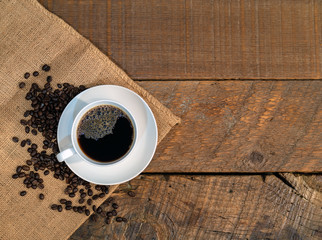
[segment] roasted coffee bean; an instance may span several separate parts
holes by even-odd
[[[33,150],[32,150],[30,154],[31,157],[35,157],[37,155],[37,151]],[[37,171],[37,170],[36,169],[36,171]]]
[[[33,77],[34,75],[35,77],[39,75],[39,72],[38,71],[34,71],[33,73]]]
[[[110,224],[110,218],[106,217],[105,220],[104,220],[106,224]]]
[[[38,185],[39,189],[43,189],[44,187],[45,186],[41,183],[39,184]]]
[[[31,143],[30,139],[25,144],[31,145],[27,150],[32,158],[26,161],[25,170],[27,170],[29,166],[33,166],[35,172],[36,171],[40,170],[44,171],[44,175],[48,175],[52,170],[54,173],[54,177],[61,180],[66,180],[67,184],[73,186],[64,192],[72,197],[74,197],[78,187],[84,186],[87,191],[91,188],[90,184],[72,173],[70,169],[64,164],[57,162],[56,155],[59,151],[57,140],[57,127],[61,114],[66,106],[77,94],[86,89],[85,86],[75,87],[67,83],[60,84],[60,88],[63,87],[62,89],[54,89],[51,87],[52,77],[47,75],[46,82],[42,88],[36,83],[32,83],[29,91],[25,94],[25,99],[30,100],[31,108],[26,110],[23,114],[24,117],[29,117],[29,119],[21,119],[20,123],[26,128],[28,133],[37,134],[39,130],[44,138],[42,147],[46,149],[50,148],[54,152],[50,154],[45,151],[38,152],[36,145]],[[26,177],[25,175],[24,183],[27,188],[44,188],[43,181],[39,176],[39,174],[32,171]],[[26,173],[20,172],[13,176],[13,178],[22,177]],[[45,71],[51,68],[46,64],[41,67]],[[101,187],[102,192],[104,192],[109,188],[105,187]],[[81,200],[85,202],[86,195],[83,194]],[[86,208],[84,205],[81,210],[86,213]],[[13,139],[13,141],[19,142],[19,139]],[[39,75],[39,71],[33,75]],[[68,206],[72,205],[71,200]],[[81,194],[86,192],[82,191]],[[88,202],[91,203],[92,199]]]
[[[24,78],[27,79],[30,77],[30,73],[27,72],[24,74]]]
[[[86,193],[81,193],[80,197],[83,198],[87,197],[86,196]]]
[[[70,201],[66,201],[65,205],[66,203],[66,205],[71,206],[72,204],[72,202]]]
[[[19,178],[18,174],[14,174],[13,173],[12,178],[15,179]]]
[[[22,166],[17,166],[16,171],[16,173],[20,173],[22,170]]]
[[[95,204],[94,206],[93,204],[92,209],[95,213],[97,209]]]
[[[21,191],[20,194],[20,196],[24,196],[28,193],[25,191]]]
[[[99,196],[100,198],[104,198],[105,197],[105,193],[100,193]]]
[[[21,147],[25,147],[26,143],[25,139],[24,141],[23,139],[20,144]]]
[[[92,199],[88,199],[87,202],[88,205],[90,206],[92,203]]]
[[[69,197],[73,198],[74,196],[75,198],[75,193],[69,193]]]
[[[42,194],[39,194],[39,199],[42,200],[44,199],[44,194],[40,193]]]
[[[67,210],[71,210],[72,208],[72,206],[68,205],[66,205],[65,208]]]
[[[98,215],[96,214],[92,214],[90,218],[91,221],[96,222],[97,222],[98,218]]]
[[[16,143],[20,140],[19,139],[18,137],[12,137],[12,141]]]
[[[83,204],[85,200],[82,198],[81,197],[78,201],[79,204]]]
[[[28,92],[25,97],[26,100],[30,100],[32,98],[32,94],[29,92]]]
[[[20,90],[21,89],[25,87],[27,85],[23,82],[20,82],[19,85]]]
[[[49,66],[46,64],[42,66],[42,70],[46,72],[50,71],[50,66]]]
[[[109,197],[106,201],[109,203],[110,203],[115,200],[114,199],[113,197]]]
[[[102,208],[100,207],[99,206],[96,210],[97,213],[101,213],[102,212]]]
[[[97,200],[99,197],[96,193],[92,198],[93,200]]]
[[[31,141],[28,137],[28,139],[26,139],[26,143],[27,145],[31,145]]]
[[[39,89],[39,85],[36,83],[32,83],[31,89],[35,90],[38,89]]]
[[[99,191],[101,190],[101,186],[100,185],[96,185],[95,188],[98,192]]]
[[[83,213],[83,211],[82,207],[78,207],[77,209],[78,213]]]
[[[57,84],[58,89],[59,88],[62,88],[62,85],[61,84]]]
[[[115,216],[117,215],[117,211],[115,210],[116,209],[112,210],[112,215]]]
[[[90,214],[90,212],[87,208],[85,211],[86,216],[89,216]]]
[[[30,169],[30,167],[26,165],[23,165],[22,168],[24,171],[29,171]]]
[[[37,147],[37,144],[33,144],[35,143],[31,144],[31,148],[36,149],[37,149],[38,145]]]
[[[114,203],[113,202],[112,206],[115,210],[116,209],[119,207],[118,204]]]
[[[62,205],[58,205],[57,210],[59,211],[57,212],[62,212],[63,208],[62,209]]]
[[[24,172],[20,172],[18,175],[20,179],[21,178],[25,177],[26,174]]]
[[[68,201],[65,199],[61,199],[58,201],[62,204],[64,204]]]
[[[123,222],[127,222],[128,221],[126,217],[125,219],[123,216],[122,220]]]
[[[122,217],[116,217],[116,222],[122,222],[122,220],[123,222]]]
[[[88,196],[92,196],[93,195],[93,191],[90,189],[89,188],[87,192]]]
[[[26,164],[30,166],[31,164],[32,166],[32,161],[30,160],[26,160]]]
[[[58,207],[58,205],[56,204],[52,204],[51,207],[52,210],[56,210]]]
[[[24,119],[21,119],[20,122],[20,124],[25,126],[26,125],[29,123]]]
[[[25,127],[25,132],[28,133],[30,132],[30,127],[28,126]]]
[[[135,197],[135,193],[133,191],[129,191],[128,194],[130,197]]]
[[[108,212],[105,214],[109,217],[112,217],[113,216],[112,212]]]

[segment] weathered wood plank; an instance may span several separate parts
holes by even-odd
[[[115,195],[120,206],[118,212],[129,219],[128,223],[113,223],[105,227],[102,219],[97,223],[88,221],[71,236],[70,240],[85,239],[226,239],[321,239],[322,215],[321,193],[307,189],[304,195],[302,191],[304,187],[298,181],[297,189],[293,189],[274,176],[267,176],[264,183],[260,176],[211,176],[143,175],[130,182],[129,184],[120,186],[121,191]],[[130,198],[122,189],[126,190],[130,188],[136,189],[137,194],[136,198]]]
[[[68,0],[64,1],[58,0],[39,0],[40,3],[49,10],[54,13],[60,17],[74,28],[80,33],[88,39],[103,52],[106,54],[107,52],[107,44],[108,34],[107,27],[108,21],[107,17],[108,9],[108,2],[99,0],[90,1],[86,0]]]
[[[289,172],[315,172],[322,171],[322,111],[321,107],[322,93],[322,82],[316,81],[215,81],[184,81],[180,82],[166,81],[140,81],[138,83],[168,107],[173,113],[182,118],[182,123],[174,128],[159,145],[155,156],[146,171],[151,172],[276,172],[280,171]]]
[[[316,0],[287,0],[283,1],[277,0],[244,0],[228,1],[218,0],[196,1],[173,0],[169,1],[150,0],[130,1],[104,1],[96,0],[90,1],[82,0],[78,1],[40,0],[46,7],[69,23],[113,59],[135,79],[321,79],[322,57],[321,33],[322,29],[322,1]]]

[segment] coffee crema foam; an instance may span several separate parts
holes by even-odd
[[[79,123],[77,134],[79,136],[84,135],[88,139],[92,139],[97,140],[107,135],[112,134],[115,125],[117,121],[121,117],[128,118],[128,116],[120,109],[116,107],[109,105],[101,105],[93,108],[87,111]]]

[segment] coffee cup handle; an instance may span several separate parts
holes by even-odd
[[[75,150],[72,148],[68,148],[61,152],[56,155],[58,161],[61,162],[65,161],[69,158],[76,154]]]

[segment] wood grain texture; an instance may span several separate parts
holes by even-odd
[[[321,79],[322,59],[322,1],[318,0],[269,0],[242,0],[230,1],[216,0],[196,1],[174,0],[166,1],[154,0],[126,1],[77,0],[40,0],[48,9],[62,18],[106,53],[134,79]]]
[[[107,26],[108,22],[107,13],[108,1],[96,0],[91,1],[85,0],[39,0],[40,3],[50,11],[54,13],[60,17],[74,28],[81,34],[88,39],[97,47],[106,54],[107,52],[107,43],[108,35]]]
[[[118,212],[129,219],[128,223],[113,223],[107,226],[102,221],[95,223],[88,221],[71,236],[70,240],[87,239],[170,239],[254,239],[322,239],[322,209],[321,194],[309,188],[305,190],[301,181],[297,182],[297,188],[293,189],[274,176],[267,176],[264,183],[260,176],[213,176],[143,175],[125,185],[120,186],[120,192],[114,194],[120,206]],[[136,198],[130,198],[125,192],[131,188],[136,189],[137,194]]]
[[[184,81],[180,82],[168,81],[140,81],[138,83],[168,107],[175,114],[182,119],[181,125],[174,127],[158,147],[156,154],[146,171],[151,172],[276,172],[280,171],[291,172],[315,172],[322,171],[322,111],[321,107],[322,93],[322,82],[318,81],[237,81]]]

